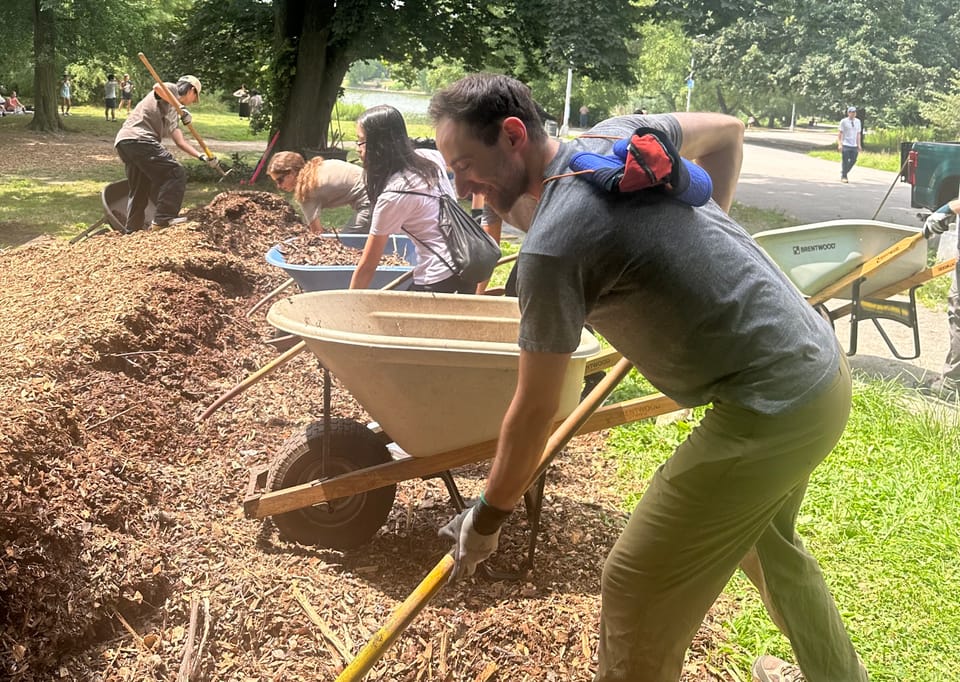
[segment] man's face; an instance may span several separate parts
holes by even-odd
[[[852,111],[848,111],[848,117],[852,119],[856,117],[856,111],[854,110]]]
[[[449,119],[442,119],[437,125],[436,134],[437,146],[454,172],[456,189],[459,195],[480,194],[501,215],[508,212],[520,196],[527,192],[529,176],[525,161],[518,146],[501,126],[499,137],[494,145],[487,145],[475,138],[466,125]]]

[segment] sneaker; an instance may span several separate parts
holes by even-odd
[[[916,388],[921,394],[951,403],[956,403],[960,402],[960,383],[948,377],[938,376],[925,382]]]
[[[848,183],[848,181],[847,177],[842,177],[841,180],[842,183]]]
[[[176,217],[168,220],[153,221],[150,226],[151,229],[158,228],[163,228],[178,225],[187,222],[187,217]]]
[[[804,682],[804,678],[798,666],[789,663],[771,655],[766,655],[758,657],[751,668],[753,682]]]

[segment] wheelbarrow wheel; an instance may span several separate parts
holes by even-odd
[[[345,474],[390,461],[390,454],[382,441],[364,425],[351,420],[335,419],[330,422],[329,453],[323,462],[324,423],[319,421],[310,424],[303,431],[287,440],[277,457],[267,481],[267,488],[272,491]],[[391,485],[347,497],[276,515],[272,518],[281,535],[286,539],[306,545],[312,545],[341,550],[350,549],[364,544],[383,526],[394,503],[396,485]]]

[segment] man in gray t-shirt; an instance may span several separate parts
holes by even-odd
[[[181,122],[187,125],[193,120],[186,106],[198,101],[201,83],[195,76],[184,76],[176,83],[157,84],[138,104],[126,119],[115,139],[115,148],[124,165],[129,188],[125,233],[145,229],[145,211],[151,198],[155,203],[156,208],[152,226],[165,227],[185,220],[178,217],[186,187],[186,173],[182,166],[162,144],[164,137],[170,137],[179,148],[190,156],[201,160],[213,167],[217,167],[217,159],[207,157],[187,142],[178,126],[178,113],[176,108],[167,101],[161,88],[166,88],[166,97],[177,98],[182,110]]]
[[[434,95],[430,106],[438,147],[454,172],[458,194],[481,194],[502,215],[532,196],[537,202],[518,260],[521,350],[518,387],[503,422],[496,457],[479,503],[455,517],[440,533],[454,541],[455,576],[468,575],[496,549],[500,526],[530,484],[559,402],[560,384],[583,325],[589,322],[658,388],[684,406],[713,404],[688,438],[656,472],[604,566],[597,682],[618,680],[675,681],[680,678],[685,653],[707,610],[739,565],[757,586],[773,620],[788,636],[808,682],[867,680],[814,558],[808,554],[793,527],[811,472],[829,453],[843,433],[850,407],[851,379],[834,334],[748,234],[728,217],[741,164],[743,127],[736,119],[715,113],[623,117],[602,122],[578,140],[564,144],[543,134],[527,86],[503,75],[471,75]],[[571,158],[580,150],[609,156],[616,139],[629,139],[639,127],[654,128],[685,157],[695,160],[712,177],[712,200],[697,208],[674,197],[682,188],[665,185],[632,193],[614,193],[570,172]],[[798,667],[771,656],[759,656],[752,670],[754,681],[796,679]]]

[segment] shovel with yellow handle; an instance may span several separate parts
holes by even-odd
[[[336,682],[360,682],[432,598],[448,580],[455,566],[454,558],[448,553],[442,558],[417,587],[394,612],[382,628],[368,641],[357,655],[336,679]],[[613,368],[551,435],[545,447],[536,470],[529,482],[528,489],[541,476],[557,455],[632,368],[630,361],[624,358],[619,360]]]

